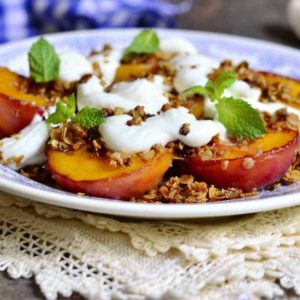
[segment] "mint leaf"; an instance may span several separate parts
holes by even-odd
[[[84,127],[89,128],[91,128],[99,125],[103,123],[104,123],[105,119],[102,113],[99,109],[95,108],[86,107],[84,108],[76,114],[72,121],[78,123]]]
[[[223,72],[219,74],[219,75],[214,82],[213,80],[214,91],[216,98],[221,98],[223,93],[224,93],[224,90],[230,87],[236,81],[237,75],[235,72]]]
[[[208,97],[210,92],[206,87],[198,86],[194,86],[189,88],[185,90],[184,89],[184,93],[188,93],[189,92],[202,95],[207,95]]]
[[[228,88],[235,82],[237,75],[235,72],[223,72],[218,76],[216,80],[208,80],[205,86],[196,86],[189,88],[183,92],[192,92],[203,95],[207,95],[210,99],[211,101],[215,101],[221,98],[223,93],[226,88]]]
[[[105,119],[102,113],[99,109],[95,108],[85,107],[75,115],[76,107],[76,103],[74,93],[68,97],[67,102],[59,101],[56,105],[56,111],[50,115],[46,121],[49,124],[55,124],[55,125],[69,121],[73,122],[78,123],[84,127],[91,128],[104,123]]]
[[[258,112],[254,109],[245,101],[241,99],[237,99],[230,97],[232,98],[223,98],[219,100],[216,106],[218,113],[218,117],[220,122],[225,126],[228,131],[230,135],[243,139],[245,138],[252,139],[256,138],[267,132],[266,131],[263,121]]]
[[[211,99],[209,100],[215,101],[216,99],[213,87],[212,87],[211,83],[213,83],[211,80],[211,82],[209,81],[204,87],[202,86],[194,86],[187,89],[182,92],[187,93],[189,92],[201,95],[205,95],[209,97]]]
[[[32,45],[30,50],[28,59],[29,59],[30,72],[30,76],[38,83],[43,83],[55,80],[58,78],[60,61],[58,56],[54,48],[48,41],[41,37]]]
[[[206,90],[208,91],[208,95],[211,101],[215,101],[219,98],[216,92],[214,81],[210,80],[209,79],[205,86]]]
[[[66,122],[73,119],[75,115],[76,105],[74,94],[73,94],[68,97],[68,98],[66,102],[60,101],[56,104],[56,111],[50,115],[46,121],[49,124],[58,124]]]
[[[156,52],[159,48],[159,39],[155,31],[149,29],[143,31],[136,36],[131,43],[126,49],[124,53],[124,57],[129,55],[136,54],[148,54]]]
[[[231,86],[235,81],[238,75],[234,72],[222,72],[214,81],[209,79],[205,86],[195,86],[183,91],[186,92],[193,92],[199,94],[208,96],[211,101],[217,101],[216,108],[218,112],[218,119],[226,128],[231,135],[241,138],[253,139],[260,136],[266,132],[266,130],[263,121],[258,112],[254,109],[245,101],[241,99],[236,99],[232,97],[228,98],[221,97],[225,90]]]

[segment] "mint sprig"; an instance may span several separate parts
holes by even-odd
[[[81,124],[83,127],[90,128],[97,126],[103,123],[104,123],[104,117],[102,113],[99,109],[90,107],[86,107],[84,108],[76,114],[76,116],[71,120],[74,122]]]
[[[218,102],[216,106],[218,113],[218,118],[221,123],[226,127],[230,135],[235,136],[241,139],[247,138],[252,139],[259,137],[266,132],[266,130],[262,119],[256,110],[252,108],[250,104],[241,99],[236,99],[231,97],[229,98],[221,98]]]
[[[242,99],[236,99],[232,97],[223,97],[224,90],[228,88],[235,82],[237,75],[235,72],[223,72],[214,80],[209,80],[205,86],[195,86],[187,89],[183,92],[190,92],[208,96],[212,102],[217,101],[216,107],[218,114],[219,121],[223,124],[228,131],[230,135],[243,139],[245,138],[252,139],[256,138],[267,132],[264,123],[257,110],[251,107],[251,105]]]
[[[58,78],[60,62],[59,58],[53,46],[46,40],[41,36],[31,47],[28,58],[29,59],[30,75],[37,83],[44,83],[55,80]]]
[[[105,119],[102,113],[99,109],[95,108],[86,107],[84,108],[76,114],[76,103],[74,93],[67,98],[67,101],[63,102],[64,101],[59,101],[56,105],[56,111],[50,115],[46,121],[48,124],[52,124],[56,125],[62,123],[70,121],[77,123],[86,128],[91,128],[99,125],[104,123]]]
[[[126,57],[130,55],[141,54],[150,54],[155,52],[158,51],[160,42],[157,33],[152,30],[148,29],[141,32],[136,36],[135,37],[129,46],[125,49],[123,58],[124,57]]]
[[[196,86],[189,88],[183,92],[191,92],[203,95],[207,95],[210,99],[212,101],[216,101],[221,98],[222,98],[222,93],[223,95],[225,89],[230,87],[235,81],[238,75],[234,72],[222,72],[214,81],[212,80],[208,80],[208,81],[204,87],[200,86]]]

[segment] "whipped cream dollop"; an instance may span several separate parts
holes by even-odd
[[[91,64],[86,57],[82,54],[81,54],[74,50],[70,50],[64,52],[59,55],[60,62],[59,73],[59,79],[64,82],[70,82],[80,80],[81,77],[86,74],[91,74],[93,71]]]
[[[129,126],[126,124],[132,117],[128,115],[117,115],[106,118],[105,123],[99,126],[99,131],[104,141],[107,148],[115,151],[119,151],[129,153],[135,153],[149,150],[153,145],[160,144],[164,146],[169,142],[178,140],[187,145],[193,147],[199,147],[205,145],[210,142],[213,137],[220,133],[222,134],[225,129],[219,122],[208,120],[197,120],[194,115],[190,113],[187,109],[183,107],[168,109],[170,110],[149,118],[141,124],[136,126]],[[189,124],[189,133],[185,135],[180,134],[180,129],[184,123]]]
[[[165,52],[169,52],[178,54],[193,55],[198,53],[197,49],[191,42],[186,39],[180,38],[168,38],[166,39],[161,39],[160,42],[160,50]]]
[[[116,73],[117,70],[120,65],[121,57],[122,59],[123,50],[119,49],[111,49],[113,50],[107,52],[91,55],[88,59],[91,64],[96,63],[98,64],[100,71],[102,75],[102,79],[106,81],[106,83],[111,84],[113,81],[115,77]]]
[[[31,123],[17,134],[7,138],[5,138],[0,141],[0,150],[2,158],[2,162],[6,166],[14,170],[17,170],[26,166],[34,164],[38,164],[42,163],[45,159],[45,146],[48,139],[50,130],[45,121],[43,121],[41,116],[35,115]],[[7,164],[8,160],[11,163]]]
[[[122,49],[113,49],[108,52],[95,54],[87,57],[73,50],[66,51],[59,55],[60,61],[59,79],[65,82],[70,82],[80,80],[83,75],[93,73],[93,64],[97,63],[103,79],[107,84],[111,84],[114,79],[122,57]]]
[[[176,90],[180,93],[189,88],[196,85],[205,85],[208,79],[208,75],[216,68],[219,66],[219,62],[209,57],[199,54],[193,55],[179,55],[174,58],[171,62],[172,66],[176,70],[176,74],[174,80],[174,86]]]
[[[79,85],[77,92],[77,105],[79,110],[87,106],[89,107],[104,108],[109,108],[113,109],[119,107],[123,108],[127,111],[133,109],[139,105],[144,107],[146,113],[155,114],[159,111],[164,104],[168,102],[168,98],[164,95],[166,88],[164,84],[164,79],[161,75],[156,75],[150,80],[145,78],[136,80],[129,82],[122,82],[115,84],[110,92],[105,92],[104,87],[100,84],[99,80],[96,76],[92,76],[87,82]]]

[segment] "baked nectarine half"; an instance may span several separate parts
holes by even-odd
[[[207,152],[194,154],[189,157],[187,162],[189,172],[197,178],[221,188],[240,188],[245,191],[249,191],[255,188],[261,188],[276,182],[282,177],[292,163],[295,158],[298,146],[298,131],[289,130],[279,131],[269,132],[262,137],[249,142],[249,144],[244,146],[242,145],[219,143],[212,145],[212,152],[208,149],[210,155],[207,156]]]
[[[47,105],[47,101],[44,99],[35,95],[26,93],[21,90],[20,85],[22,80],[26,80],[19,75],[11,71],[6,68],[0,68],[0,135],[1,137],[10,135],[18,132],[25,127],[30,123],[35,114],[43,114],[44,109]]]
[[[300,81],[293,79],[289,77],[279,75],[268,72],[260,72],[259,74],[263,77],[267,84],[278,84],[285,88],[289,94],[291,96],[290,97],[289,101],[284,102],[280,99],[276,99],[276,101],[283,103],[287,105],[295,108],[300,109]]]
[[[140,196],[154,187],[160,182],[164,174],[170,166],[172,162],[172,154],[166,151],[156,154],[152,159],[144,160],[138,156],[132,158],[132,163],[128,166],[114,167],[109,165],[109,162],[103,158],[95,157],[87,151],[85,147],[79,149],[72,152],[62,152],[54,149],[49,146],[46,150],[46,154],[48,163],[48,167],[52,175],[56,182],[66,189],[73,192],[80,192],[88,195],[116,199],[128,200],[134,197]]]

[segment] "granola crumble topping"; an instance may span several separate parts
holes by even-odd
[[[52,129],[48,145],[61,152],[70,152],[85,146],[90,155],[106,159],[109,165],[115,168],[123,166],[130,166],[133,157],[138,157],[145,161],[153,159],[157,154],[166,151],[172,151],[176,162],[182,164],[189,155],[194,154],[200,155],[202,160],[219,159],[226,155],[226,151],[218,149],[215,145],[219,142],[216,136],[208,145],[198,148],[190,148],[178,141],[170,142],[167,146],[157,145],[153,146],[150,150],[134,154],[128,154],[121,152],[114,152],[107,149],[98,131],[93,129],[85,129],[78,124],[66,123]],[[176,170],[176,176],[166,175],[163,181],[155,188],[145,194],[139,199],[131,199],[136,202],[185,203],[197,203],[247,197],[257,195],[256,191],[245,193],[240,189],[231,188],[227,189],[220,189],[201,181],[197,181],[193,176],[189,175],[178,176],[184,172]],[[204,97],[200,95],[180,95],[172,88],[175,75],[175,71],[170,62],[175,54],[158,52],[150,55],[139,55],[124,58],[122,64],[147,65],[146,71],[138,77],[144,77],[151,81],[155,74],[163,75],[165,84],[171,87],[165,95],[170,101],[161,108],[162,112],[185,105],[198,119],[203,118],[203,103]],[[208,76],[214,80],[219,74],[225,71],[233,71],[238,74],[238,78],[262,90],[260,102],[280,102],[292,104],[300,104],[300,94],[293,95],[290,87],[278,82],[268,83],[263,74],[249,68],[248,63],[244,61],[235,66],[230,60],[224,60],[219,67]],[[39,95],[53,104],[59,99],[76,91],[76,83],[64,83],[57,81],[50,83],[37,85],[30,79],[23,78],[17,86],[23,92]],[[267,113],[261,113],[269,130],[284,130],[289,129],[300,130],[300,121],[297,115],[287,113],[286,109],[281,109],[273,116]],[[282,184],[290,184],[300,180],[300,148],[296,159],[279,183],[272,184],[269,188],[276,189]],[[128,112],[132,118],[127,122],[127,126],[137,126],[141,124],[151,115],[145,113],[143,106],[138,106]],[[35,180],[40,180],[41,174],[48,173],[44,166],[30,166],[21,170],[21,174]],[[108,93],[112,88],[114,83],[110,85],[103,81],[101,69],[98,63],[93,63],[94,74],[99,77],[100,82]],[[124,108],[109,109],[105,107],[102,111],[104,117],[124,114]],[[232,138],[229,140],[242,150],[247,149],[251,141]],[[23,156],[13,157],[5,161],[0,151],[0,160],[2,164],[7,165],[12,163],[21,164]],[[102,54],[107,57],[113,49],[110,45],[104,45],[100,51],[92,51],[89,55]],[[244,157],[243,162],[244,169],[252,169],[255,165],[255,160],[250,157]],[[179,130],[180,134],[186,136],[190,131],[190,124],[184,123]],[[227,170],[231,161],[224,158],[221,162],[221,169]],[[78,83],[85,83],[92,75],[84,75]],[[258,148],[255,152],[254,157],[260,157],[264,152]],[[130,80],[138,78],[134,75]],[[13,137],[18,139],[18,134]],[[191,69],[196,67],[191,65]]]
[[[179,131],[180,134],[185,136],[189,134],[190,130],[190,124],[188,123],[184,123],[181,127]]]
[[[193,176],[189,175],[183,175],[180,177],[172,177],[167,180],[154,189],[144,195],[139,199],[132,199],[132,201],[137,202],[151,202],[174,203],[199,203],[213,201],[223,200],[227,200],[235,198],[240,198],[254,196],[258,193],[255,191],[249,193],[245,193],[240,189],[228,188],[230,189],[219,189],[215,187],[204,182],[200,182],[195,180]]]
[[[127,124],[128,126],[139,125],[143,122],[149,117],[152,115],[146,113],[144,109],[144,106],[136,106],[134,109],[129,111],[128,114],[133,117],[132,118],[131,120],[127,121]]]
[[[243,163],[243,167],[248,170],[248,169],[252,169],[254,167],[255,163],[255,162],[252,158],[248,157],[246,157],[245,159],[244,157]]]

